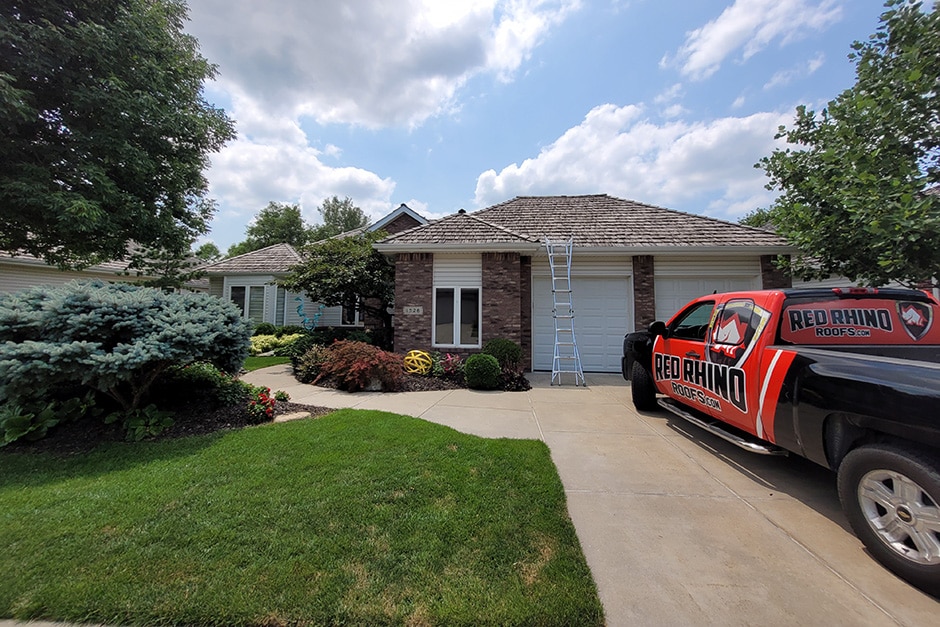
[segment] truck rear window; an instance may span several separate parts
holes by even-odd
[[[937,305],[932,303],[876,298],[835,298],[785,303],[780,324],[780,337],[782,341],[797,344],[819,344],[823,345],[844,344],[940,344],[940,328],[934,320],[937,314]]]

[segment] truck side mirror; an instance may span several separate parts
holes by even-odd
[[[668,331],[666,326],[664,322],[660,321],[654,321],[649,325],[648,332],[653,336],[660,336],[668,337]]]

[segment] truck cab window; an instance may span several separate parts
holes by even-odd
[[[704,342],[714,307],[714,302],[709,301],[697,303],[681,314],[676,319],[670,326],[670,337]]]

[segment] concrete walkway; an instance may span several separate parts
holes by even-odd
[[[936,625],[940,619],[940,602],[895,577],[868,556],[848,525],[838,502],[834,473],[799,458],[766,457],[747,453],[664,412],[635,412],[628,384],[618,375],[587,375],[588,387],[553,386],[547,372],[528,375],[534,389],[524,393],[485,392],[465,390],[388,394],[339,392],[296,383],[287,367],[274,367],[247,374],[246,381],[287,391],[294,402],[337,408],[379,409],[415,416],[479,436],[540,439],[547,442],[566,491],[569,511],[596,582],[609,625]]]
[[[840,510],[833,473],[798,458],[763,457],[742,451],[664,412],[637,413],[632,406],[629,387],[619,375],[587,375],[588,387],[550,386],[549,374],[530,374],[533,390],[523,393],[484,392],[464,390],[388,394],[339,392],[297,383],[284,365],[246,374],[247,382],[287,391],[294,402],[336,408],[379,409],[418,417],[483,437],[537,438],[547,442],[565,488],[569,511],[594,578],[610,625],[938,625],[940,602],[893,576],[865,553]],[[0,620],[0,627],[19,623]]]

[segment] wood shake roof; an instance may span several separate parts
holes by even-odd
[[[287,243],[278,244],[230,258],[208,265],[204,269],[209,275],[236,274],[283,274],[288,272],[291,267],[299,263],[302,259],[298,252]]]
[[[427,249],[492,248],[502,250],[516,247],[520,250],[533,250],[547,237],[554,240],[573,238],[577,247],[607,250],[651,251],[669,249],[688,249],[690,253],[702,248],[740,250],[759,248],[782,253],[791,252],[791,247],[779,236],[764,230],[699,215],[686,213],[604,195],[519,197],[470,214],[458,213],[386,238],[376,246],[384,252]]]

